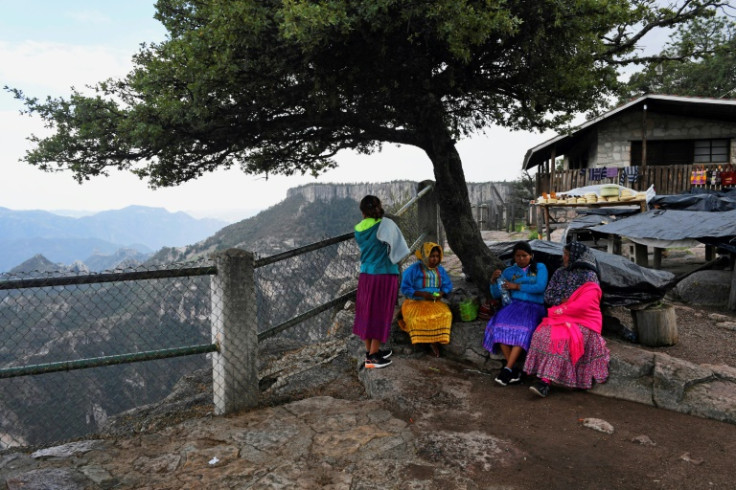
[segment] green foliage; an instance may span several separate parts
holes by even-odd
[[[659,57],[663,59],[649,62],[642,71],[633,75],[621,89],[619,94],[620,102],[649,93],[698,96],[721,98],[736,98],[736,23],[725,17],[712,17],[703,19],[696,19],[691,25],[679,28],[673,40],[667,44]]]
[[[512,191],[511,198],[515,200],[528,203],[532,199],[535,197],[535,193],[536,185],[533,177],[529,173],[528,171],[523,171],[520,175],[518,179],[512,182]]]
[[[143,46],[134,58],[135,68],[124,79],[99,82],[92,97],[74,90],[69,98],[38,100],[10,88],[32,114],[38,114],[56,131],[47,138],[32,138],[37,145],[24,156],[27,162],[48,171],[69,169],[79,181],[107,173],[108,168],[128,169],[156,186],[168,186],[191,180],[219,167],[240,166],[244,172],[259,174],[319,173],[336,165],[332,157],[343,148],[370,154],[384,142],[413,145],[425,150],[436,166],[447,153],[437,145],[454,141],[493,124],[522,129],[555,127],[569,120],[573,113],[595,109],[616,83],[616,66],[634,47],[639,33],[631,27],[644,22],[644,30],[704,14],[717,0],[686,0],[682,10],[653,9],[649,0],[541,0],[537,1],[431,0],[420,2],[400,0],[158,0],[156,16],[170,32],[167,41]]]

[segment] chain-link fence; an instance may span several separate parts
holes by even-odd
[[[257,258],[249,252],[234,250],[214,254],[212,259],[192,264],[169,264],[164,267],[142,267],[99,274],[24,273],[0,275],[0,449],[16,446],[42,446],[102,432],[114,416],[134,408],[161,403],[181,378],[199,370],[212,378],[215,412],[220,413],[257,403],[258,379],[256,356],[259,341],[280,336],[308,345],[323,338],[336,309],[356,292],[360,253],[351,233],[329,239],[276,256]],[[417,246],[427,237],[426,217],[422,225],[418,203],[432,199],[430,186],[400,209],[388,209],[388,215],[397,221],[409,245]]]
[[[41,445],[99,431],[110,415],[158,401],[182,375],[205,367],[207,363],[204,354],[173,358],[168,357],[210,343],[210,277],[192,275],[192,269],[170,265],[165,269],[141,268],[96,275],[41,273],[3,274],[0,283],[0,448],[19,445]],[[126,277],[144,277],[149,274],[154,278],[125,280]],[[149,358],[149,362],[121,363]],[[162,273],[173,277],[155,277]]]

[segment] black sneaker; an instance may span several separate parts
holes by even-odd
[[[522,374],[520,369],[515,367],[512,370],[510,378],[508,382],[510,384],[517,384],[521,382],[521,378]]]
[[[380,349],[376,352],[376,356],[377,355],[383,359],[387,359],[392,356],[393,352],[392,353],[392,349],[388,348],[389,349],[381,350]],[[366,351],[365,355],[367,360],[369,356],[369,351]]]
[[[539,396],[543,398],[548,396],[550,391],[550,385],[544,382],[538,381],[533,384],[529,389],[534,393]]]
[[[376,369],[383,368],[388,366],[393,362],[389,359],[381,358],[377,353],[366,358],[364,365],[366,369]]]
[[[501,370],[498,375],[495,379],[496,382],[502,386],[506,386],[510,383],[512,376],[512,371],[504,367]]]

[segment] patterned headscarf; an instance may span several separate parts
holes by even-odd
[[[600,285],[597,263],[590,248],[580,242],[574,241],[564,246],[569,252],[569,265],[558,269],[553,275],[549,282],[544,295],[546,304],[551,305],[557,305],[567,300],[571,294],[586,282],[594,282]]]
[[[563,248],[567,249],[569,252],[569,264],[572,264],[582,258],[588,249],[588,247],[582,243],[576,241],[572,241]]]
[[[438,264],[442,262],[444,255],[441,247],[437,243],[431,242],[424,242],[415,253],[418,259],[423,263],[425,267],[430,268],[428,264],[430,255],[432,251],[435,247],[439,249],[440,255],[440,260]]]
[[[564,247],[568,249],[570,254],[569,259],[569,269],[574,270],[578,269],[589,270],[595,272],[597,276],[600,276],[598,265],[591,249],[585,245],[576,241],[574,241]]]

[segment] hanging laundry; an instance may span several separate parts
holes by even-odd
[[[605,168],[590,168],[589,171],[589,180],[592,181],[596,182],[601,180],[604,178],[604,174]]]
[[[619,185],[625,185],[626,182],[633,183],[637,182],[639,178],[639,167],[624,167],[619,174]]]
[[[619,169],[616,167],[607,167],[605,173],[605,177],[608,178],[616,178],[618,175]]]
[[[627,167],[626,170],[627,175],[627,179],[629,183],[634,183],[638,181],[639,179],[639,167]]]

